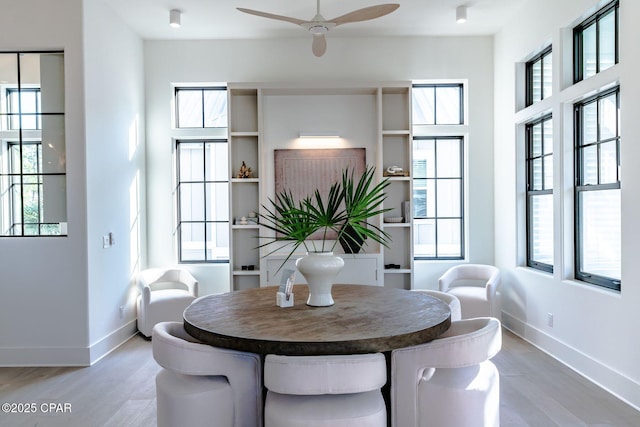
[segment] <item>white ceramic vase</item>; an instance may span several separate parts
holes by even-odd
[[[333,252],[308,252],[307,255],[296,260],[296,267],[306,280],[309,291],[309,296],[307,301],[307,305],[312,306],[330,306],[335,304],[331,294],[331,289],[335,278],[344,266],[344,260],[340,257],[334,255]]]

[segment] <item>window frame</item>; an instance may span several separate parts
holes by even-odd
[[[455,179],[460,181],[460,217],[442,217],[438,215],[437,200],[437,193],[433,198],[436,200],[435,215],[434,217],[415,218],[415,205],[413,202],[412,214],[415,234],[416,219],[430,219],[434,220],[435,228],[435,256],[415,255],[415,235],[411,237],[414,248],[414,260],[465,260],[466,248],[465,221],[466,223],[465,210],[465,165],[464,161],[465,157],[465,136],[459,135],[435,136],[424,136],[413,136],[413,142],[421,140],[434,140],[435,145],[434,150],[435,154],[434,158],[436,162],[435,168],[436,174],[433,178],[416,178],[413,172],[414,165],[412,163],[412,186],[414,193],[416,188],[415,184],[416,180],[436,180],[451,180]],[[460,147],[459,167],[460,173],[460,178],[455,178],[450,177],[444,178],[437,177],[437,140],[455,140],[459,141]],[[460,222],[460,256],[438,256],[438,236],[437,221],[443,219],[458,219]],[[434,189],[437,192],[437,184]]]
[[[548,195],[553,196],[553,180],[550,189],[545,184],[544,161],[541,162],[542,168],[541,176],[543,182],[542,189],[538,190],[532,189],[533,175],[534,172],[533,161],[537,158],[543,159],[547,156],[553,156],[553,151],[550,153],[544,153],[544,132],[542,132],[542,148],[539,156],[534,156],[532,146],[533,139],[532,134],[534,127],[539,124],[544,125],[545,122],[553,120],[552,114],[548,113],[525,124],[525,140],[526,156],[525,160],[526,168],[526,196],[525,200],[526,206],[526,260],[527,266],[536,269],[550,273],[553,273],[554,265],[534,260],[533,257],[533,244],[534,240],[532,237],[533,229],[532,222],[533,218],[532,211],[533,205],[532,201],[534,197]]]
[[[599,35],[600,31],[600,19],[614,9],[615,31],[615,41],[614,64],[619,63],[619,0],[615,0],[600,9],[595,13],[576,26],[573,31],[574,67],[574,83],[578,83],[584,79],[584,50],[583,31],[592,24],[596,24],[596,54],[596,74],[600,73],[600,39]]]
[[[434,115],[432,124],[418,123],[412,123],[413,125],[424,126],[422,125],[431,126],[451,126],[464,125],[466,119],[464,113],[465,109],[464,102],[464,83],[416,83],[412,85],[412,89],[419,88],[433,88],[434,92],[434,98],[433,113]],[[437,100],[437,88],[459,88],[459,123],[449,124],[442,124],[437,122],[438,117],[437,110],[438,101]]]
[[[574,258],[575,262],[574,273],[576,279],[585,282],[618,291],[621,291],[621,280],[579,270],[582,264],[581,259],[582,236],[580,232],[582,228],[581,215],[580,195],[586,191],[621,189],[620,172],[620,85],[610,89],[603,91],[574,104],[574,178],[575,182],[574,203],[574,235],[575,245]],[[583,107],[593,102],[597,104],[600,99],[604,98],[616,93],[616,134],[615,138],[600,139],[600,129],[599,116],[596,112],[597,122],[597,142],[586,144],[582,143],[584,137],[582,112]],[[597,158],[598,182],[600,178],[600,144],[616,140],[616,153],[617,167],[616,172],[617,182],[611,183],[583,184],[582,152],[581,148],[590,145],[598,145]]]
[[[225,259],[218,258],[208,259],[207,254],[207,225],[212,224],[227,224],[227,229],[230,222],[228,217],[226,221],[214,220],[207,220],[207,184],[213,184],[226,183],[229,187],[229,180],[206,180],[207,156],[203,154],[203,176],[202,180],[197,180],[181,181],[181,177],[180,144],[188,144],[201,143],[204,151],[207,143],[219,143],[228,144],[228,139],[224,138],[201,138],[195,139],[185,138],[175,139],[176,167],[176,184],[175,188],[176,198],[176,224],[177,250],[178,262],[182,264],[207,263],[229,263],[230,255]],[[204,189],[203,202],[203,220],[182,220],[181,203],[181,193],[180,189],[182,184],[202,184]],[[182,224],[204,224],[204,240],[203,257],[199,259],[183,259],[182,234]]]
[[[550,45],[544,49],[531,59],[525,63],[525,78],[526,82],[525,95],[525,106],[527,107],[532,105],[535,103],[547,98],[544,95],[544,76],[545,78],[544,68],[545,58],[552,58],[552,45]],[[541,61],[541,73],[540,77],[541,97],[539,100],[533,100],[533,85],[534,81],[533,74],[533,65],[539,61]]]
[[[175,86],[174,90],[175,110],[174,125],[176,129],[215,129],[218,127],[209,126],[205,126],[206,120],[205,98],[204,93],[206,91],[223,91],[227,94],[227,86],[216,85],[214,86]],[[200,91],[201,93],[201,101],[202,109],[201,126],[180,126],[180,111],[178,99],[180,91],[193,91],[191,92]]]

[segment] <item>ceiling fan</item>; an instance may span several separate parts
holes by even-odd
[[[325,34],[335,27],[343,24],[370,20],[378,18],[388,14],[396,10],[400,5],[395,3],[389,4],[383,4],[359,9],[330,20],[326,20],[320,13],[320,0],[317,0],[317,10],[316,14],[311,20],[307,21],[295,18],[263,12],[244,8],[237,8],[239,11],[257,16],[289,22],[300,26],[308,31],[313,35],[312,51],[316,57],[322,56],[326,50],[326,43]]]

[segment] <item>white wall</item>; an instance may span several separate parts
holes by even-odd
[[[114,12],[101,1],[89,0],[85,2],[85,77],[88,227],[87,242],[89,289],[89,343],[93,362],[136,332],[136,296],[135,275],[144,261],[145,216],[144,121],[143,42]],[[114,236],[114,245],[103,249],[102,237],[110,232]]]
[[[573,86],[562,81],[571,71],[570,65],[563,68],[561,57],[571,58],[571,28],[605,2],[593,0],[539,0],[529,2],[495,38],[495,231],[496,263],[503,270],[505,325],[635,406],[640,408],[640,330],[634,326],[640,324],[640,287],[638,283],[640,268],[635,256],[640,248],[640,225],[637,220],[640,210],[640,171],[634,163],[640,156],[640,147],[635,141],[640,133],[639,108],[635,98],[640,91],[640,80],[636,77],[640,61],[637,55],[637,19],[640,15],[640,3],[634,0],[620,0],[620,63],[600,75]],[[573,263],[572,246],[572,128],[570,107],[579,97],[612,82],[619,82],[621,89],[621,138],[622,220],[622,291],[618,293],[572,280]],[[554,114],[554,155],[557,161],[562,161],[569,172],[563,180],[558,172],[554,182],[556,220],[555,270],[553,274],[540,273],[524,267],[523,210],[524,181],[521,149],[523,142],[519,135],[516,124],[523,121],[526,114],[516,108],[516,65],[543,47],[549,41],[553,41],[554,79],[554,95],[539,106],[531,107],[535,112],[551,109]],[[547,312],[554,315],[553,328],[547,325]]]
[[[0,19],[0,51],[36,50],[64,50],[68,236],[48,238],[0,238],[0,283],[3,291],[0,300],[0,366],[57,365],[86,365],[94,362],[135,332],[135,292],[130,284],[130,278],[142,256],[140,248],[130,245],[131,211],[129,202],[131,182],[140,170],[140,188],[144,192],[144,101],[142,41],[125,26],[101,1],[63,0],[53,3],[45,0],[27,0],[5,4]],[[116,246],[102,250],[102,235],[110,231],[115,234]],[[129,143],[133,140],[140,143],[136,148]],[[125,308],[120,317],[120,306]]]
[[[172,138],[180,134],[171,128],[171,83],[188,82],[310,82],[367,82],[426,79],[469,79],[470,116],[469,165],[470,260],[476,262],[492,262],[493,256],[493,169],[492,165],[493,117],[490,106],[493,102],[492,37],[456,38],[329,38],[327,53],[320,59],[312,55],[309,37],[299,39],[210,41],[145,41],[145,67],[147,126],[147,165],[149,222],[148,226],[149,266],[171,265],[176,260],[172,231],[174,227],[172,188]],[[201,293],[224,291],[229,287],[228,266],[187,266],[201,282]],[[451,263],[417,263],[415,283],[417,287],[435,288],[437,278]]]
[[[0,16],[0,51],[29,50],[65,50],[65,122],[66,140],[68,237],[40,238],[0,238],[0,365],[21,365],[64,364],[75,365],[87,363],[89,332],[87,298],[86,214],[83,75],[82,26],[82,0],[62,0],[55,3],[41,0],[26,0],[18,2],[3,2],[3,12]]]

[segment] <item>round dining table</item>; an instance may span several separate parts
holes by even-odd
[[[395,349],[421,344],[435,339],[450,327],[450,308],[439,299],[420,293],[401,289],[362,285],[334,285],[332,291],[335,304],[327,307],[314,307],[306,305],[308,293],[307,285],[296,285],[293,289],[294,304],[290,307],[281,307],[276,304],[277,287],[264,287],[210,295],[198,298],[184,311],[184,327],[187,332],[200,341],[218,347],[261,354],[296,355],[332,355],[389,352]]]
[[[264,356],[271,354],[297,356],[361,354],[366,353],[384,353],[387,365],[387,381],[381,390],[387,409],[388,423],[391,416],[390,390],[391,386],[391,350],[426,343],[436,338],[449,328],[451,321],[451,313],[448,305],[436,298],[422,293],[401,289],[364,285],[334,285],[332,289],[334,305],[326,307],[307,306],[308,289],[306,285],[295,285],[293,289],[294,304],[289,307],[281,307],[276,304],[277,287],[264,287],[203,296],[195,300],[184,312],[184,328],[193,337],[204,343],[218,347],[254,353]]]

